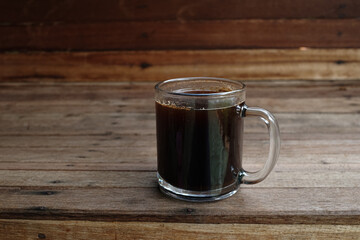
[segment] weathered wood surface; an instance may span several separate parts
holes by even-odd
[[[305,80],[344,80],[359,79],[360,73],[360,49],[321,49],[301,48],[299,49],[255,49],[247,50],[243,49],[233,50],[187,50],[147,51],[112,51],[90,52],[54,52],[0,53],[0,81],[22,82],[53,81],[63,82],[84,81],[104,82],[115,81],[156,81],[169,78],[191,76],[213,76],[249,80]]]
[[[85,166],[80,170],[65,171],[63,170],[50,171],[46,170],[0,170],[1,178],[1,187],[18,187],[24,189],[45,189],[63,190],[69,188],[136,188],[155,188],[157,183],[153,180],[157,177],[154,172],[156,163],[152,162],[152,166],[147,169],[134,169],[136,168],[116,170],[112,169],[104,170],[95,169],[87,170]],[[244,185],[243,188],[274,188],[279,187],[283,188],[310,187],[326,188],[331,187],[360,187],[360,178],[359,174],[360,168],[356,163],[348,163],[344,164],[332,163],[327,163],[329,166],[321,162],[312,164],[305,161],[303,165],[299,164],[287,163],[283,158],[279,161],[279,165],[269,177],[267,181],[254,185]],[[262,164],[252,164],[248,167],[256,168],[260,168]],[[321,179],[327,178],[326,182]],[[311,171],[306,170],[311,167]],[[330,179],[329,174],[332,176]]]
[[[156,188],[133,187],[129,188],[97,188],[54,190],[35,189],[27,190],[15,187],[0,188],[1,204],[1,218],[40,219],[74,219],[116,221],[144,221],[206,223],[244,223],[277,224],[298,223],[359,225],[359,218],[360,212],[358,202],[360,194],[360,189],[356,187],[349,187],[339,188],[335,187],[323,188],[312,187],[290,188],[241,188],[237,194],[230,199],[218,202],[205,204],[187,203],[176,201],[165,196]],[[139,178],[143,177],[139,173]]]
[[[66,23],[8,26],[9,25],[0,26],[0,50],[4,51],[19,50],[114,50],[193,49],[219,49],[242,48],[293,48],[304,47],[337,48],[360,48],[360,19],[343,19],[339,20],[327,19],[299,19],[283,20],[243,19],[241,20],[219,20],[189,21],[183,22],[173,21],[115,22],[87,23]]]
[[[1,1],[0,6],[0,50],[115,50],[164,49],[200,49],[259,48],[328,47],[360,47],[359,19],[360,15],[360,5],[357,1],[349,0],[338,1],[334,0],[298,0],[294,1],[280,0],[249,0],[243,1],[229,0],[220,2],[213,0],[187,1],[133,1],[129,0],[121,1],[111,0],[101,1],[97,0],[63,1]]]
[[[75,239],[81,240],[98,239],[110,240],[125,239],[144,239],[148,240],[169,239],[179,240],[186,239],[201,239],[205,240],[212,239],[279,239],[302,239],[306,240],[311,239],[357,239],[360,233],[360,226],[326,225],[307,225],[303,224],[300,229],[298,225],[288,225],[284,224],[278,225],[244,224],[222,224],[220,228],[218,224],[198,224],[198,225],[182,223],[161,223],[151,222],[147,223],[125,222],[110,222],[70,221],[45,221],[37,220],[33,221],[25,220],[0,220],[0,236],[2,240],[27,239]]]
[[[62,239],[70,239],[76,236],[80,239],[96,239],[101,235],[105,239],[123,239],[132,238],[157,239],[170,234],[182,239],[192,237],[211,239],[221,238],[288,238],[307,239],[311,236],[328,239],[342,237],[351,239],[359,236],[360,222],[360,102],[360,82],[347,80],[323,81],[258,81],[248,82],[247,103],[252,106],[262,106],[273,112],[279,121],[282,137],[281,153],[277,166],[265,181],[256,185],[243,186],[236,195],[226,200],[213,203],[199,204],[178,201],[166,197],[158,191],[155,179],[156,166],[155,123],[152,83],[0,83],[0,224],[0,239],[29,239],[62,235]],[[245,125],[244,166],[251,170],[259,169],[266,158],[268,145],[265,127],[259,120],[248,118]]]
[[[5,24],[43,23],[52,22],[84,22],[117,21],[172,20],[184,21],[188,20],[239,19],[247,19],[251,18],[264,19],[271,19],[322,18],[334,19],[355,18],[359,17],[360,6],[359,2],[351,0],[316,0],[245,0],[241,1],[233,0],[227,0],[219,2],[215,0],[197,0],[196,2],[189,0],[163,0],[153,1],[139,0],[135,1],[131,0],[122,0],[124,1],[110,0],[103,1],[95,0],[78,0],[58,1],[54,0],[42,1],[36,1],[19,0],[15,1],[0,1],[0,23]]]

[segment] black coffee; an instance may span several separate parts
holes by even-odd
[[[242,145],[243,120],[237,112],[237,107],[235,106],[219,109],[208,110],[200,109],[198,110],[178,107],[171,105],[164,105],[156,102],[157,145],[158,155],[158,171],[161,177],[170,184],[176,187],[188,190],[199,191],[207,191],[222,188],[231,185],[237,181],[237,175],[240,170]]]

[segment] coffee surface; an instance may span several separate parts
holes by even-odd
[[[222,93],[231,91],[231,89],[227,88],[219,88],[215,90],[195,90],[185,91],[181,91],[179,92],[190,94],[207,94]]]
[[[176,187],[188,190],[199,191],[205,191],[219,189],[230,185],[236,182],[241,163],[243,120],[237,112],[237,106],[232,106],[219,109],[194,109],[177,107],[173,105],[167,105],[156,102],[156,117],[158,161],[158,172],[165,181]],[[204,93],[204,91],[196,91],[196,93]]]

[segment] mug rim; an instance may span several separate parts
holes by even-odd
[[[244,92],[246,88],[246,85],[240,81],[237,81],[224,78],[210,77],[185,77],[181,78],[176,78],[170,79],[160,82],[155,85],[155,90],[168,94],[172,95],[185,96],[197,97],[226,96]],[[226,82],[234,84],[240,87],[239,89],[235,89],[230,91],[213,93],[193,93],[179,92],[169,91],[162,88],[160,87],[163,85],[168,83],[184,81],[193,81],[196,80],[215,80],[221,82]]]

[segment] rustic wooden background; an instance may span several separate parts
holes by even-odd
[[[358,239],[360,233],[359,178],[360,160],[360,0],[117,0],[18,0],[0,2],[0,240],[27,239],[161,239],[169,235],[175,239],[282,239]],[[156,140],[153,95],[154,81],[187,76],[204,76],[223,77],[246,81],[249,106],[260,106],[272,111],[280,122],[282,146],[278,164],[267,180],[254,186],[242,186],[239,193],[224,201],[206,204],[187,203],[167,198],[158,191],[156,180]],[[267,153],[268,139],[265,126],[249,118],[246,122],[244,148],[245,167],[250,171],[260,169]]]
[[[246,80],[355,80],[360,78],[360,2],[356,0],[228,0],[223,1],[209,0],[160,0],[156,1],[136,0],[69,0],[65,1],[47,0],[0,1],[0,81],[12,82],[39,81],[157,81],[180,76],[210,76]]]

